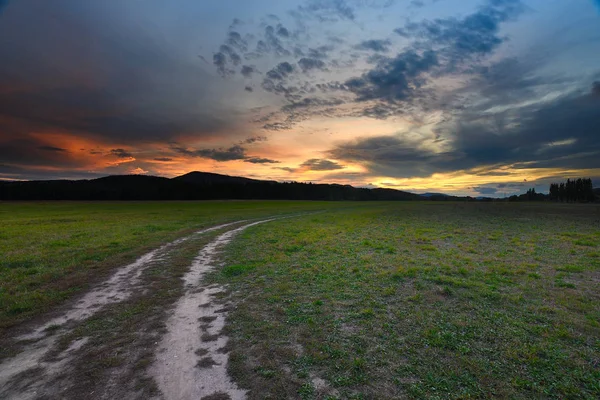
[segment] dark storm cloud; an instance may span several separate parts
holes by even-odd
[[[309,159],[302,163],[300,167],[308,170],[319,171],[339,170],[344,168],[344,166],[332,161],[325,159]]]
[[[118,149],[112,149],[110,150],[110,154],[119,158],[132,158],[133,156],[133,154],[121,148],[116,148]]]
[[[172,150],[185,156],[211,159],[218,162],[223,162],[239,160],[254,164],[270,164],[279,163],[279,161],[265,158],[247,155],[247,149],[242,144],[251,144],[260,141],[266,140],[266,138],[259,136],[249,138],[241,142],[241,144],[236,144],[228,148],[202,149],[191,150],[186,147],[184,147],[174,144],[171,147]]]
[[[228,34],[226,41],[226,44],[240,51],[241,52],[246,52],[248,49],[248,44],[246,40],[242,38],[241,34],[239,32],[231,31]]]
[[[227,67],[227,58],[225,54],[221,52],[220,52],[213,54],[213,63],[217,68],[217,70],[221,76],[226,77],[231,75],[235,73],[235,71]]]
[[[514,169],[525,168],[600,168],[600,144],[597,139],[597,128],[600,124],[600,99],[592,92],[564,97],[548,103],[541,107],[518,110],[518,115],[509,116],[470,114],[466,111],[454,120],[439,124],[437,130],[451,132],[449,139],[451,150],[439,153],[425,148],[422,141],[415,142],[396,136],[371,137],[340,144],[329,151],[329,157],[345,161],[359,162],[368,167],[371,172],[395,177],[428,176],[433,173],[472,169],[481,166],[509,166]],[[514,120],[522,122],[514,125]],[[490,175],[488,171],[481,175]]]
[[[307,53],[308,57],[313,58],[321,59],[325,59],[329,57],[329,53],[333,51],[335,49],[334,46],[328,45],[324,45],[314,48],[309,48]]]
[[[246,162],[256,164],[270,164],[281,163],[278,161],[266,158],[256,157],[249,157],[243,160]]]
[[[289,32],[283,27],[280,24],[277,29],[271,25],[267,25],[264,30],[262,39],[257,42],[255,52],[264,55],[271,54],[279,57],[290,56],[292,53],[286,46],[282,40],[289,38]],[[288,32],[287,36],[283,35],[284,32]]]
[[[600,96],[600,81],[599,83],[598,81],[593,83],[592,93],[597,96]]]
[[[371,40],[367,40],[362,42],[354,47],[361,50],[365,50],[379,52],[385,52],[389,51],[389,47],[391,44],[391,40],[377,40],[373,39]]]
[[[241,62],[241,56],[235,52],[235,50],[231,47],[227,45],[221,45],[220,48],[220,54],[226,55],[231,63],[235,66],[239,65]]]
[[[190,150],[186,148],[178,147],[173,147],[174,150],[180,153],[188,156],[212,159],[216,161],[221,162],[237,160],[242,160],[246,158],[246,152],[245,148],[239,145],[234,145],[229,148],[225,149],[221,148],[215,149],[208,149]]]
[[[290,34],[289,30],[280,24],[278,24],[276,28],[276,33],[279,37],[280,36],[287,38],[291,35]]]
[[[158,39],[146,37],[143,31],[131,30],[117,19],[106,19],[106,14],[111,12],[111,4],[63,0],[54,2],[12,2],[10,6],[14,13],[0,23],[0,37],[10,37],[16,40],[0,41],[0,59],[12,61],[0,64],[0,139],[32,132],[43,135],[47,132],[59,132],[94,138],[102,142],[137,143],[141,141],[168,141],[179,136],[194,135],[207,137],[232,128],[237,122],[230,108],[227,113],[218,110],[222,95],[215,94],[213,79],[196,65],[187,63],[171,53],[172,49]],[[78,8],[77,17],[70,11],[75,3]],[[226,90],[219,88],[224,97]]]
[[[241,70],[241,74],[245,77],[248,78],[252,78],[252,76],[256,71],[256,70],[253,66],[243,65]]]
[[[277,66],[270,70],[266,73],[267,77],[273,80],[282,80],[294,71],[294,67],[288,62],[280,62]]]
[[[314,58],[308,58],[304,57],[306,58],[301,58],[298,62],[298,64],[303,72],[305,73],[313,69],[322,70],[325,68],[326,64],[321,60]]]
[[[438,64],[438,58],[434,52],[428,51],[421,55],[411,50],[399,54],[393,58],[386,58],[380,61],[375,68],[363,74],[359,77],[349,79],[345,82],[345,86],[356,95],[358,101],[373,100],[381,100],[393,103],[399,101],[407,100],[415,92],[415,87],[419,86],[419,79],[422,74],[430,70]]]

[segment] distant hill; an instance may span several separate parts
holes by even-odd
[[[171,179],[176,181],[189,183],[196,184],[211,184],[234,183],[240,184],[261,182],[265,182],[278,183],[275,181],[267,181],[259,180],[243,177],[225,175],[205,172],[194,171]]]
[[[449,195],[441,193],[431,193],[430,192],[426,193],[420,194],[420,196],[428,198],[431,197],[450,197]]]
[[[420,195],[391,189],[376,189],[356,188],[349,185],[301,183],[295,182],[278,182],[194,171],[171,179],[162,177],[141,175],[118,175],[89,180],[8,181],[0,181],[0,200],[190,200],[235,199],[345,200],[415,200],[422,199]]]

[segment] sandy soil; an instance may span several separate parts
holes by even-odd
[[[215,257],[218,250],[232,239],[234,235],[247,228],[271,220],[264,220],[245,225],[222,234],[212,242],[205,246],[194,261],[190,270],[183,278],[186,288],[186,293],[179,301],[167,323],[168,332],[163,338],[151,372],[165,398],[170,400],[197,399],[219,394],[224,398],[236,400],[246,398],[245,391],[241,390],[232,382],[227,374],[228,355],[223,351],[229,339],[220,332],[225,324],[226,308],[214,302],[214,295],[224,290],[218,286],[202,287],[202,277],[215,267]]]

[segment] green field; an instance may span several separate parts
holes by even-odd
[[[600,220],[597,207],[538,204],[397,203],[318,214],[291,223],[275,222],[250,229],[230,245],[225,268],[211,276],[215,282],[228,283],[239,306],[231,313],[228,333],[232,338],[231,373],[244,387],[252,389],[250,399],[301,398],[305,399],[484,398],[600,398]]]
[[[143,253],[157,247],[163,243],[185,235],[201,228],[232,221],[332,207],[333,203],[285,201],[226,201],[218,202],[49,202],[0,203],[0,330],[45,311],[88,288],[91,282],[95,282],[116,267],[124,265]]]
[[[54,308],[144,252],[203,227],[243,219],[321,211],[250,227],[235,238],[222,255],[223,267],[209,274],[207,283],[225,284],[229,293],[222,301],[233,302],[225,329],[230,338],[230,373],[239,386],[250,390],[249,399],[337,399],[600,398],[600,209],[596,205],[488,203],[402,202],[389,203],[241,202],[57,203],[0,203],[0,326],[8,328]],[[145,272],[150,291],[104,310],[63,337],[64,347],[77,337],[92,337],[88,351],[77,366],[86,389],[102,387],[102,377],[111,376],[111,370],[133,362],[132,372],[139,375],[149,364],[169,308],[182,293],[180,277],[199,249],[211,239],[207,236],[183,245],[178,254]],[[145,380],[135,388],[148,397],[156,389]]]

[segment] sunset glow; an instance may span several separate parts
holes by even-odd
[[[522,193],[532,187],[547,192],[549,183],[572,177],[591,177],[597,186],[600,182],[600,19],[597,1],[493,0],[395,0],[195,1],[137,1],[24,0],[0,2],[0,39],[0,70],[0,180],[86,179],[115,174],[146,174],[173,177],[195,170],[281,181],[337,183],[412,191],[499,197]]]

